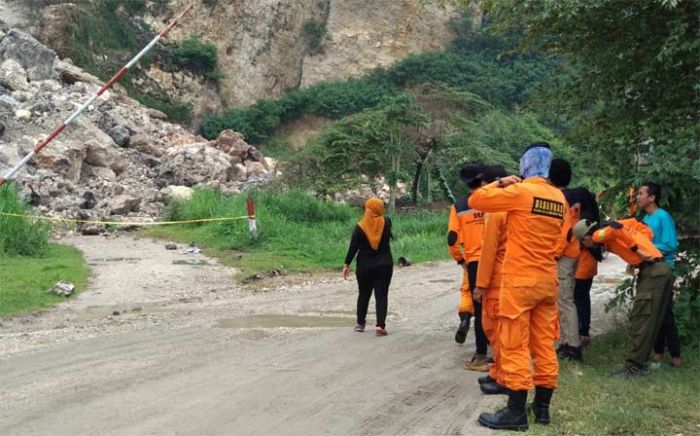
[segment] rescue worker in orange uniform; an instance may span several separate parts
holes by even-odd
[[[452,257],[463,269],[463,278],[460,293],[460,304],[458,310],[460,321],[455,337],[455,341],[461,344],[465,342],[472,316],[474,316],[476,353],[465,366],[467,369],[488,370],[487,353],[488,342],[481,326],[481,304],[473,301],[472,293],[476,285],[476,275],[478,262],[481,251],[481,238],[483,230],[483,212],[467,207],[468,196],[457,198],[455,205],[451,206],[448,228],[448,248]],[[459,177],[472,191],[481,185],[480,176],[484,169],[483,163],[479,162],[467,163],[460,171]]]
[[[499,297],[498,344],[500,360],[501,379],[508,390],[509,399],[506,407],[494,413],[482,413],[479,417],[479,424],[493,429],[524,430],[528,428],[526,405],[528,390],[534,386],[537,392],[531,408],[538,423],[549,424],[549,406],[553,392],[558,382],[558,362],[554,347],[558,334],[558,292],[556,255],[564,217],[566,201],[562,192],[548,182],[552,153],[548,143],[537,143],[530,146],[520,158],[520,173],[523,179],[513,176],[500,179],[475,191],[469,199],[469,206],[488,213],[506,212],[508,233]]]
[[[610,221],[599,224],[589,220],[581,220],[573,228],[575,236],[581,240],[584,246],[589,247],[604,245],[605,249],[618,255],[632,267],[638,269],[636,292],[630,317],[632,336],[632,349],[627,356],[626,363],[622,369],[613,373],[614,376],[629,377],[646,375],[648,371],[646,363],[664,319],[667,304],[670,298],[674,281],[672,269],[664,260],[661,251],[656,248],[652,242],[653,232],[642,223],[634,219]]]
[[[580,254],[580,243],[572,234],[572,227],[580,219],[580,205],[570,204],[567,198],[565,218],[560,240],[559,251],[557,255],[557,263],[559,287],[558,305],[559,309],[560,336],[557,354],[560,359],[582,361],[581,345],[580,341],[578,315],[574,298],[575,276]],[[564,192],[571,180],[572,172],[569,162],[562,159],[553,159],[550,170],[549,179],[552,184]]]
[[[507,236],[506,220],[507,212],[494,212],[484,214],[484,225],[481,255],[478,267],[474,300],[482,302],[482,326],[491,346],[493,359],[493,363],[489,368],[489,374],[478,379],[482,393],[489,395],[507,393],[500,377],[500,358],[497,338],[498,326],[498,303],[502,266],[505,255]],[[505,169],[499,165],[486,167],[482,175],[482,182],[485,186],[499,178],[508,176]]]

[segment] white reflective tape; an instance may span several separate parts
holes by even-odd
[[[126,65],[126,68],[129,69],[139,61],[161,38],[159,34],[143,49]]]

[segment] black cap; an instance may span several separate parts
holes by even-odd
[[[490,183],[501,177],[507,177],[508,174],[504,167],[500,165],[489,165],[491,166],[486,166],[481,176],[482,180],[487,183]]]
[[[462,182],[468,185],[472,184],[479,179],[480,179],[481,175],[485,168],[484,164],[479,161],[466,163],[462,168],[459,173],[459,177]]]

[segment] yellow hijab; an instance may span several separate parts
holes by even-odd
[[[385,222],[384,216],[384,202],[378,198],[374,197],[366,201],[364,209],[364,216],[358,223],[359,227],[362,229],[366,236],[372,249],[377,250],[379,245]]]

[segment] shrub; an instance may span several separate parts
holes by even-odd
[[[200,37],[192,37],[183,41],[180,46],[172,50],[171,57],[174,64],[198,73],[215,75],[218,60],[217,49],[214,44],[202,41]]]
[[[17,217],[0,215],[0,255],[41,256],[48,247],[48,235],[50,227],[46,222]],[[26,215],[29,210],[28,204],[20,200],[17,190],[9,184],[0,187],[0,212]]]
[[[303,26],[303,31],[309,45],[309,47],[313,53],[320,51],[323,39],[327,33],[327,29],[325,23],[313,19],[305,22]]]

